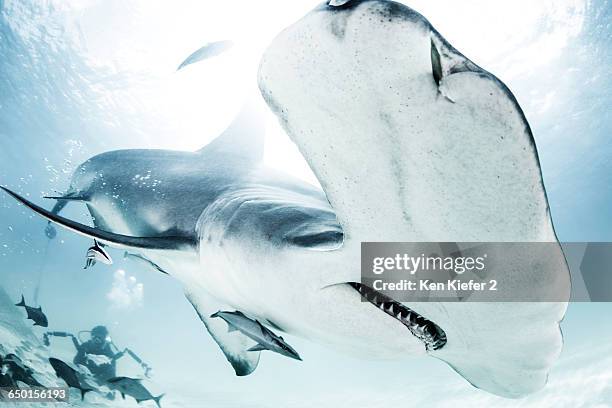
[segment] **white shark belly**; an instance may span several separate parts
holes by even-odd
[[[361,302],[359,294],[346,284],[330,284],[326,279],[326,273],[352,257],[345,251],[320,252],[294,248],[279,250],[259,241],[245,241],[244,236],[242,241],[228,240],[200,243],[200,256],[201,270],[195,279],[200,287],[233,308],[262,321],[267,321],[287,333],[327,345],[344,353],[365,358],[404,358],[425,353],[424,344],[412,336],[406,327],[393,318],[382,316],[380,310],[368,302]],[[353,270],[350,276],[358,280],[359,270]],[[345,263],[349,269],[351,264]]]

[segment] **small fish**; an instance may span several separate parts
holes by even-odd
[[[21,301],[15,305],[17,306],[21,306],[25,308],[27,315],[27,319],[30,319],[34,321],[33,325],[37,325],[43,327],[48,327],[48,320],[46,316],[42,311],[42,309],[40,306],[37,308],[32,307],[25,304],[24,296],[22,294]]]
[[[23,361],[15,354],[9,353],[4,358],[0,358],[2,360],[2,364],[10,364],[12,369],[12,376],[13,380],[22,382],[30,386],[35,387],[44,387],[37,379],[33,377],[33,373],[32,369],[24,365]]]
[[[258,343],[247,351],[256,351],[269,350],[294,359],[302,360],[298,353],[292,347],[287,344],[281,336],[278,336],[264,326],[258,321],[249,318],[239,311],[232,312],[220,311],[211,315],[211,318],[219,317],[228,323],[228,333],[237,330]]]
[[[121,395],[124,400],[126,394],[134,398],[138,403],[149,400],[153,400],[159,408],[161,408],[160,401],[164,394],[155,397],[142,385],[141,380],[127,377],[113,377],[107,381],[111,388],[118,390],[121,394]]]
[[[148,266],[157,271],[167,275],[168,273],[165,271],[158,265],[144,256],[140,254],[128,252],[129,251],[125,251],[124,254],[124,259],[130,259]]]
[[[71,367],[64,362],[58,359],[54,358],[49,358],[49,361],[53,368],[57,376],[65,381],[68,386],[80,390],[82,399],[83,400],[86,393],[94,390],[91,388],[86,388],[82,386],[79,380],[78,374],[76,370]]]
[[[99,261],[107,265],[113,264],[112,259],[105,249],[94,239],[94,245],[87,250],[86,259],[86,263],[83,269],[86,269],[93,266]]]
[[[213,42],[206,44],[194,52],[190,55],[181,63],[177,69],[177,71],[183,68],[188,65],[219,55],[229,49],[233,46],[233,42],[228,40],[220,41]]]

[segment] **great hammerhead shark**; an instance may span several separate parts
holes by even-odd
[[[553,228],[533,137],[524,115],[514,96],[499,79],[470,61],[447,42],[423,16],[403,5],[385,0],[355,0],[324,3],[278,35],[262,57],[258,77],[261,94],[314,171],[324,190],[262,165],[263,135],[256,116],[247,108],[225,132],[201,150],[193,153],[157,150],[119,150],[96,155],[78,167],[69,188],[50,212],[5,188],[16,199],[50,221],[109,246],[126,250],[182,282],[187,297],[239,376],[249,374],[257,367],[260,351],[248,351],[253,341],[238,330],[228,332],[225,321],[209,317],[218,310],[236,310],[261,323],[360,356],[394,359],[426,354],[443,360],[475,386],[505,397],[517,397],[541,388],[562,346],[559,322],[564,315],[569,294],[569,273]],[[511,251],[501,254],[495,275],[501,285],[512,285],[518,291],[537,292],[546,284],[558,288],[559,302],[480,302],[476,292],[470,302],[402,302],[383,296],[360,282],[360,243],[365,241],[448,242],[551,242],[553,250],[543,259]],[[60,209],[68,200],[86,203],[94,226],[83,225],[58,215]]]

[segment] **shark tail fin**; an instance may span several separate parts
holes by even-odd
[[[22,306],[24,307],[26,306],[23,294],[21,297],[21,301],[18,303],[14,305],[18,306]]]
[[[255,345],[247,350],[248,351],[258,351],[269,350],[263,345],[258,343],[258,344]]]

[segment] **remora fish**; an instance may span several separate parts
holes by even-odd
[[[86,259],[86,263],[83,269],[86,269],[95,265],[99,261],[105,264],[110,265],[113,263],[112,259],[105,249],[94,239],[94,245],[87,250]]]
[[[26,305],[23,294],[21,300],[16,306],[20,306],[25,308],[27,315],[27,319],[30,319],[34,321],[33,325],[37,325],[43,327],[48,327],[48,320],[46,316],[43,312],[41,307],[36,308]]]
[[[282,337],[275,334],[256,320],[253,320],[245,316],[242,312],[238,311],[233,312],[219,311],[209,317],[214,318],[219,317],[228,323],[228,331],[232,332],[237,330],[258,343],[246,351],[256,351],[269,350],[294,359],[302,360],[297,352],[290,346],[286,342]]]
[[[142,385],[141,380],[127,377],[114,377],[106,381],[112,388],[118,390],[121,394],[122,398],[125,399],[125,395],[128,395],[134,398],[138,403],[149,400],[152,400],[161,408],[160,401],[164,394],[155,397]]]
[[[534,140],[529,126],[515,98],[501,81],[460,54],[420,14],[398,3],[380,0],[348,1],[339,8],[323,4],[281,33],[264,53],[259,70],[259,85],[263,96],[315,172],[325,191],[261,165],[263,146],[259,122],[243,112],[227,131],[196,153],[153,150],[112,151],[92,158],[77,168],[66,196],[83,198],[92,216],[94,228],[59,216],[60,202],[50,212],[5,188],[7,193],[45,218],[72,231],[145,257],[182,282],[187,297],[238,375],[247,375],[257,367],[260,352],[248,352],[252,340],[242,333],[228,333],[225,321],[209,318],[214,311],[233,309],[297,335],[361,357],[397,359],[426,354],[445,361],[472,385],[498,395],[515,398],[541,389],[562,347],[560,326],[569,298],[569,272],[553,229]],[[360,284],[360,243],[365,241],[440,242],[550,242],[554,248],[544,259],[510,251],[499,255],[499,264],[487,276],[537,299],[544,281],[558,293],[560,302],[485,302],[483,292],[474,292],[460,302],[388,302],[375,291]],[[146,188],[146,180],[157,180],[155,189]]]
[[[77,371],[62,361],[58,359],[54,358],[49,358],[49,361],[53,368],[57,376],[65,381],[68,386],[80,390],[82,399],[83,400],[86,393],[94,390],[91,388],[87,388],[81,385],[78,375]]]
[[[125,250],[124,255],[124,259],[130,259],[152,268],[164,274],[168,274],[166,272],[153,262],[147,259],[141,255],[136,253],[131,253]]]

